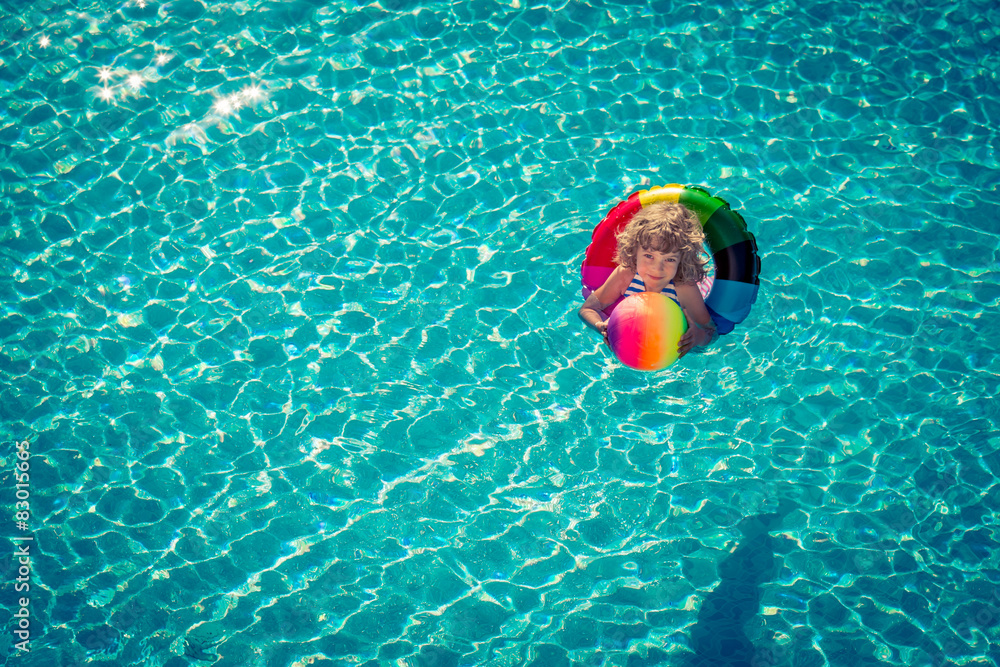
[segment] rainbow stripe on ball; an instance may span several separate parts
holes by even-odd
[[[687,322],[682,310],[673,300],[660,293],[645,292],[630,296],[621,301],[612,313],[608,322],[608,339],[612,350],[622,363],[639,370],[658,370],[668,366],[678,359],[678,341],[687,329]]]

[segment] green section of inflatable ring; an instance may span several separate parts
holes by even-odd
[[[741,216],[730,208],[727,202],[699,188],[687,187],[681,194],[679,202],[697,214],[704,228],[707,243],[713,253],[751,239],[746,229],[746,225]]]

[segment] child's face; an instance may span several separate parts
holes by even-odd
[[[658,291],[671,282],[676,275],[679,258],[679,254],[674,252],[665,253],[640,246],[637,262],[637,273],[642,279],[648,291]]]

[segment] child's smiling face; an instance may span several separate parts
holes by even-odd
[[[644,247],[640,247],[637,260],[637,273],[642,279],[648,291],[660,291],[670,283],[676,274],[679,260],[679,254],[675,252],[661,252]]]

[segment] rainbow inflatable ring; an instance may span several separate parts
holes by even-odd
[[[614,260],[617,233],[624,228],[640,208],[662,202],[680,203],[696,214],[704,229],[708,250],[714,261],[715,273],[704,280],[699,286],[710,314],[720,334],[728,334],[748,316],[759,290],[760,261],[756,241],[739,212],[732,210],[727,202],[697,187],[670,184],[636,192],[614,207],[594,230],[581,267],[584,299],[603,284],[617,266]],[[603,312],[609,316],[621,299],[620,297]]]

